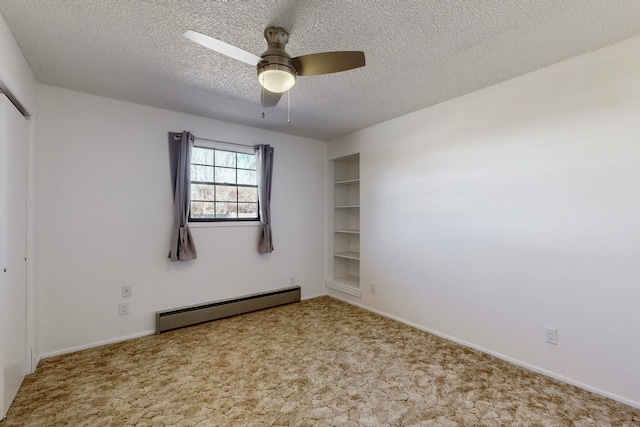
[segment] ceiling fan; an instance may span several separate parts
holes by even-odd
[[[208,48],[256,67],[259,82],[262,87],[261,103],[263,107],[272,107],[277,105],[283,93],[292,88],[295,83],[297,76],[310,76],[340,72],[364,66],[365,62],[364,51],[346,51],[328,52],[305,55],[293,58],[284,50],[290,36],[285,29],[278,27],[267,27],[264,32],[264,36],[268,44],[267,50],[259,57],[232,45],[195,31],[191,30],[186,31],[183,36]]]

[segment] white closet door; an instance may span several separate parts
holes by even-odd
[[[27,372],[27,303],[26,280],[26,237],[27,215],[27,156],[28,122],[4,94],[0,92],[0,367],[0,419],[4,418]]]

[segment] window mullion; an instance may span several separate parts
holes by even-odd
[[[218,151],[214,149],[212,150],[213,154],[213,172],[214,194],[213,202],[214,208],[214,218],[217,218],[218,210],[218,206],[217,199],[218,201],[217,190],[216,169],[216,151]]]
[[[237,153],[235,156],[236,163],[235,161],[235,177],[236,197],[235,203],[236,205],[236,218],[239,218],[240,212],[239,213],[238,193],[239,188],[238,185],[238,164]]]

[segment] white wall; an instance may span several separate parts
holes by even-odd
[[[338,296],[553,375],[640,407],[640,338],[640,128],[640,38],[635,38],[448,102],[368,128],[329,143],[328,155],[330,159],[355,152],[361,152],[361,272],[362,300],[330,291]],[[544,328],[548,326],[558,328],[559,345],[544,343]],[[368,293],[370,281],[377,283],[377,294]]]
[[[326,143],[99,97],[47,86],[39,86],[39,146],[37,166],[39,170],[38,265],[40,296],[40,352],[45,356],[154,331],[154,311],[289,286],[291,275],[301,287],[303,298],[324,294],[325,179]],[[265,255],[257,254],[258,226],[192,228],[199,258],[192,262],[170,263],[167,258],[172,222],[172,195],[170,180],[167,132],[188,130],[200,137],[247,144],[268,143],[275,147],[272,209],[275,252]],[[130,316],[118,316],[118,304],[121,300],[121,285],[133,285]]]

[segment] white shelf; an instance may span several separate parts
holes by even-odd
[[[360,230],[356,229],[335,229],[334,232],[337,233],[358,234],[360,234]]]
[[[360,183],[360,179],[350,179],[346,180],[336,181],[333,183],[336,185],[353,185],[358,184]]]
[[[334,253],[334,256],[336,257],[347,258],[345,259],[359,260],[360,258],[360,254],[357,252],[342,252],[338,253]]]
[[[334,282],[347,286],[354,288],[359,289],[360,282],[360,278],[356,276],[354,276],[348,275],[350,276],[345,276],[334,278],[331,280]]]
[[[359,285],[360,279],[356,276],[344,276],[326,280],[325,283],[326,287],[350,295],[360,298],[361,296],[361,290],[359,289]]]
[[[359,205],[342,205],[340,206],[334,206],[334,208],[341,209],[358,208],[361,206]]]

